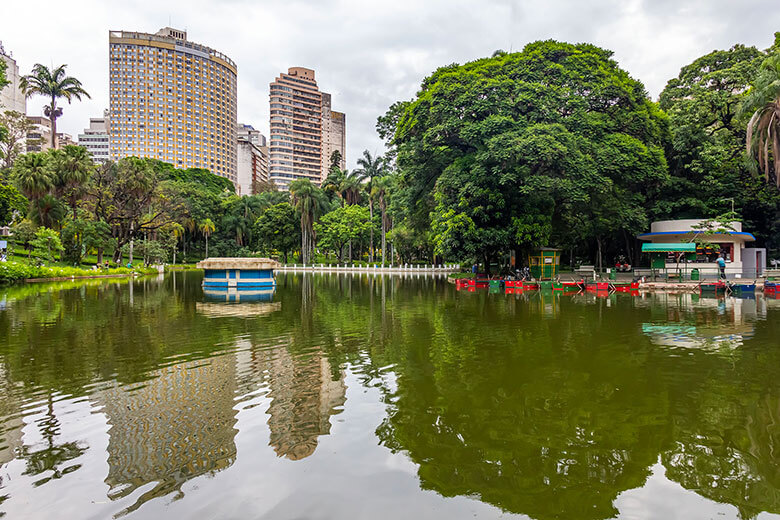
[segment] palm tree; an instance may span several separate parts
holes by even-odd
[[[49,155],[44,152],[34,152],[22,155],[16,161],[12,170],[12,176],[18,188],[30,201],[32,206],[35,201],[40,198],[49,193],[53,187],[54,181],[54,173],[52,169]]]
[[[373,157],[368,150],[364,150],[363,156],[356,161],[360,167],[359,171],[363,179],[368,179],[369,205],[370,220],[373,223],[373,200],[370,196],[373,186],[374,179],[383,175],[385,171],[386,163],[385,158],[380,155]],[[370,229],[369,261],[373,262],[373,253],[374,249],[373,240],[373,224]]]
[[[342,172],[343,176],[340,187],[340,192],[343,199],[347,205],[359,204],[361,197],[361,193],[363,189],[363,182],[365,178],[361,170],[354,170],[350,172],[346,170]]]
[[[239,198],[235,197],[231,198],[228,204],[228,210],[222,221],[223,227],[228,230],[232,230],[235,234],[235,239],[238,246],[242,247],[251,243],[251,230],[254,223],[257,218],[268,205],[256,196],[244,196]]]
[[[321,186],[323,191],[334,194],[341,199],[341,204],[343,207],[344,202],[341,190],[341,187],[345,177],[345,172],[337,167],[333,167],[324,181]]]
[[[184,227],[180,224],[175,222],[168,225],[171,234],[174,238],[173,247],[173,264],[176,265],[176,253],[178,242],[184,235]]]
[[[312,252],[314,248],[315,236],[313,224],[324,211],[326,207],[326,202],[322,190],[312,183],[307,179],[297,179],[291,183],[289,188],[291,196],[292,203],[301,216],[301,229],[302,241],[301,254],[303,263],[309,263]]]
[[[741,108],[742,113],[752,114],[747,126],[746,146],[748,155],[757,159],[759,171],[763,172],[765,178],[769,183],[770,177],[770,171],[774,173],[776,185],[780,189],[780,55],[775,55],[766,59],[762,64],[756,80],[747,94]],[[770,155],[772,162],[770,169]]]
[[[76,217],[77,203],[84,192],[87,183],[94,168],[94,164],[88,151],[82,146],[66,145],[62,150],[49,150],[52,156],[55,176],[54,184],[59,195],[66,198],[73,212],[74,220]]]
[[[215,227],[214,223],[210,218],[206,218],[198,225],[198,229],[205,238],[205,255],[208,259],[208,239],[211,234],[215,231]]]
[[[390,175],[386,175],[375,179],[371,192],[371,198],[378,201],[381,217],[382,234],[381,238],[382,260],[382,264],[385,265],[386,253],[386,237],[388,229],[391,223],[388,213],[388,196],[394,185],[395,179]]]
[[[20,87],[22,91],[28,98],[34,95],[39,95],[50,98],[50,103],[44,107],[44,114],[51,121],[51,148],[57,149],[56,132],[57,134],[56,119],[62,115],[62,108],[57,106],[57,100],[64,97],[70,105],[72,99],[82,100],[82,96],[90,98],[89,94],[82,88],[82,84],[78,79],[65,75],[65,69],[68,65],[61,65],[55,68],[51,69],[41,64],[35,64],[31,74],[24,76],[20,79]]]

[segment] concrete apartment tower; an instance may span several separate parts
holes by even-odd
[[[0,112],[11,111],[15,111],[21,114],[26,114],[26,97],[22,92],[19,85],[21,77],[18,66],[11,53],[6,52],[0,41],[0,58],[6,63],[6,78],[10,83],[0,91]]]
[[[256,184],[269,181],[269,152],[265,136],[259,131],[254,129],[251,125],[239,124],[237,141],[238,149],[237,192],[241,195],[249,195],[255,193]]]
[[[92,157],[93,161],[98,164],[106,162],[110,160],[110,155],[109,150],[110,144],[110,140],[108,132],[109,122],[109,111],[104,109],[104,114],[102,118],[90,118],[89,128],[86,128],[83,133],[78,135],[78,145],[85,147]]]
[[[237,66],[231,59],[216,50],[188,40],[186,32],[167,27],[154,34],[123,31],[109,31],[110,85],[110,158],[116,160],[129,156],[148,157],[168,162],[179,168],[204,168],[237,184]]]
[[[291,181],[302,178],[308,179],[317,184],[321,182],[322,139],[321,94],[318,88],[313,70],[301,67],[291,67],[287,74],[281,73],[270,86],[270,163],[269,168],[270,178],[280,190],[287,190]]]
[[[322,93],[322,168],[321,177],[323,181],[328,176],[331,163],[331,157],[334,151],[340,151],[341,159],[338,165],[341,170],[345,169],[346,165],[346,114],[331,110],[331,95],[326,93]]]

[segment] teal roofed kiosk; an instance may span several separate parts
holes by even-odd
[[[198,263],[196,267],[204,269],[204,276],[202,285],[204,289],[221,290],[245,291],[274,290],[276,283],[273,270],[279,266],[276,261],[266,258],[208,258]]]
[[[726,263],[726,275],[730,278],[756,278],[763,275],[766,264],[766,249],[747,246],[757,239],[749,232],[743,230],[742,223],[738,221],[725,222],[703,219],[683,219],[652,222],[650,232],[638,235],[638,239],[645,242],[642,247],[642,252],[651,254],[651,268],[655,271],[680,274],[680,267],[684,271],[695,270],[704,276],[718,277],[717,259],[722,256]]]

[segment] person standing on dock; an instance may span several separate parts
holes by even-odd
[[[725,259],[723,254],[721,254],[718,258],[716,262],[718,266],[719,270],[719,277],[722,279],[726,279],[725,269],[726,265]]]

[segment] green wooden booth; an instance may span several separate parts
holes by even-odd
[[[679,266],[682,259],[684,268],[687,272],[687,263],[696,260],[696,244],[692,242],[688,243],[646,243],[642,244],[642,252],[651,254],[651,262],[650,266],[653,271],[654,277],[656,271],[664,270],[668,270],[667,261],[670,254],[674,254],[676,267],[674,269],[679,277],[683,277]]]
[[[540,248],[529,256],[529,268],[532,276],[538,280],[552,280],[556,278],[560,269],[560,249],[552,248]]]

